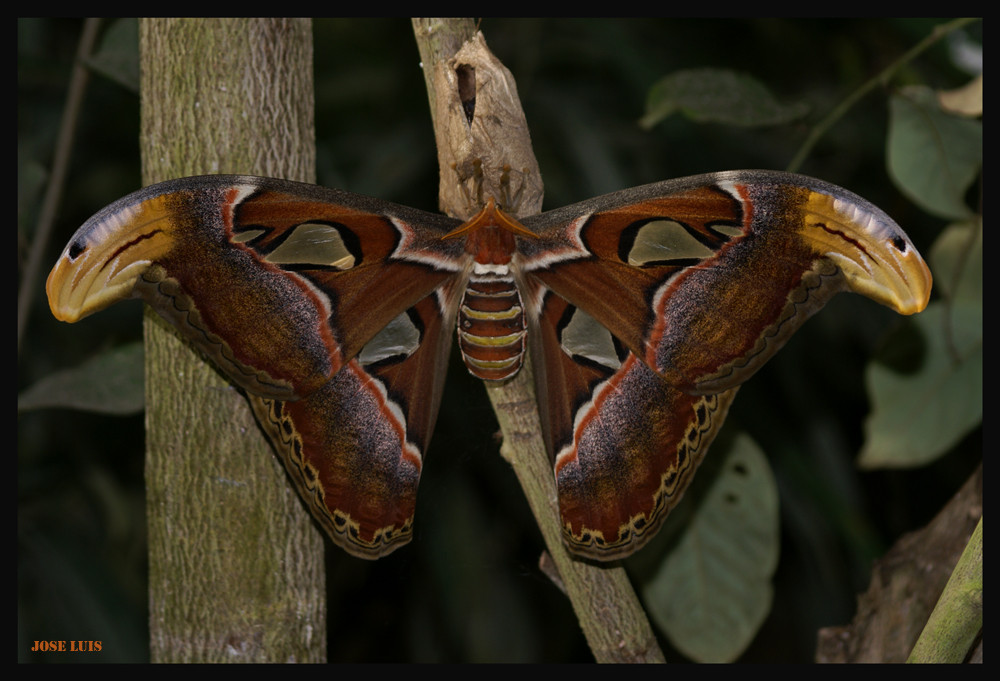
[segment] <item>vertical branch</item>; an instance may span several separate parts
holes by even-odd
[[[527,215],[541,211],[542,181],[531,147],[530,137],[512,75],[489,51],[470,19],[414,19],[414,26],[429,92],[437,142],[441,176],[440,195],[442,211],[464,218],[476,209],[467,198],[504,197],[504,191],[519,196],[518,215]],[[553,469],[543,443],[529,362],[517,376],[503,385],[487,387],[504,435],[503,453],[515,470],[540,528],[564,589],[570,599],[592,652],[599,662],[644,662],[664,660],[646,615],[622,567],[600,567],[571,558],[562,542]]]
[[[150,550],[150,603],[151,659],[158,662],[175,661],[321,661],[325,659],[325,594],[322,539],[287,481],[283,469],[259,432],[243,397],[193,352],[159,318],[146,311],[147,498]],[[314,150],[311,25],[308,21],[256,19],[212,20],[147,19],[140,23],[143,179],[146,184],[175,177],[209,173],[251,173],[307,181],[314,180]]]
[[[71,156],[79,114],[87,87],[90,72],[85,63],[93,50],[101,19],[89,18],[85,21],[78,47],[65,105],[60,123],[50,175],[38,220],[35,234],[24,270],[18,293],[17,330],[17,353],[20,358],[21,343],[27,327],[29,313],[34,296],[42,290],[38,283],[42,259],[46,250],[61,200]]]

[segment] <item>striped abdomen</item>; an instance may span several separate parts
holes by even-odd
[[[526,327],[521,296],[509,272],[504,274],[489,273],[473,275],[468,284],[459,310],[458,321],[458,332],[459,344],[466,365],[472,374],[484,380],[503,380],[514,376],[522,365],[525,348]]]

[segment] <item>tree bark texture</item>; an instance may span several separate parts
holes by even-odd
[[[258,429],[243,396],[147,309],[145,321],[146,356],[147,506],[149,531],[151,659],[156,662],[316,662],[325,660],[326,639],[323,540],[289,483],[282,467]],[[143,183],[199,174],[242,173],[315,181],[311,23],[307,20],[251,19],[147,19],[140,22]]]

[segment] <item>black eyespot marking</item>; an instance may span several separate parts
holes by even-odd
[[[905,253],[907,249],[907,244],[905,240],[900,236],[896,236],[891,239],[893,245],[896,249],[902,253]]]
[[[68,252],[69,259],[74,260],[86,250],[86,246],[79,242],[75,242],[70,245]]]

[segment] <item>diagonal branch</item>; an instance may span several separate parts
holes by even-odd
[[[469,217],[484,197],[518,196],[519,216],[540,212],[542,193],[541,180],[513,76],[489,51],[471,19],[414,19],[413,23],[428,86],[441,171],[440,198],[442,211],[460,217]],[[503,455],[513,466],[541,530],[562,585],[572,603],[591,650],[599,662],[643,662],[664,661],[647,617],[622,567],[601,567],[571,558],[562,542],[553,470],[542,440],[529,361],[516,377],[501,385],[487,387],[504,436]]]

